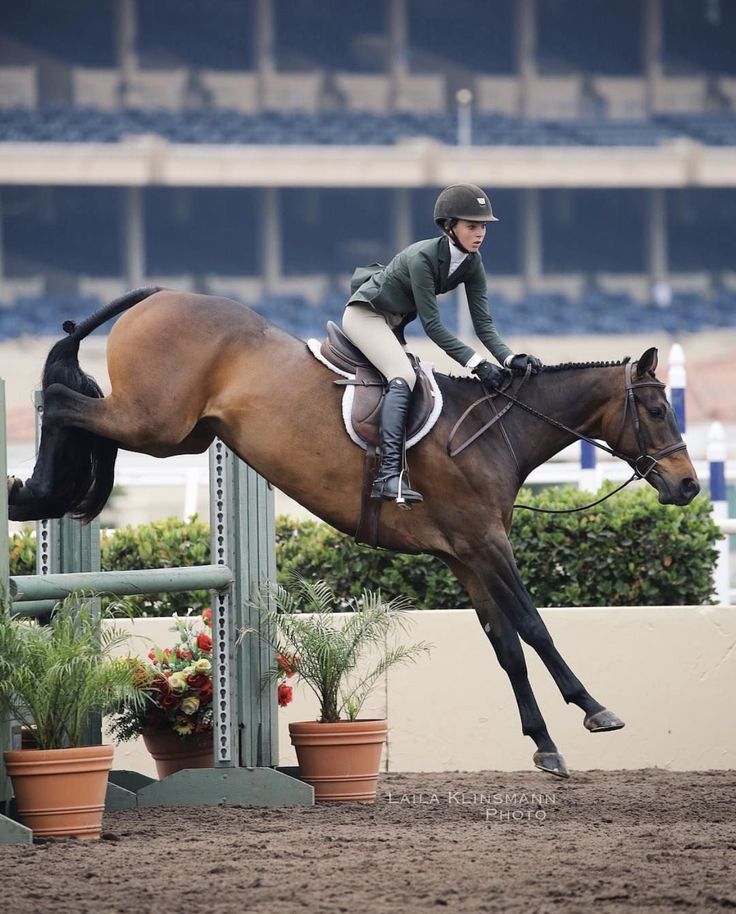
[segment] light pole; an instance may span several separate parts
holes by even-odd
[[[457,110],[457,145],[465,150],[472,145],[472,105],[473,95],[472,91],[466,88],[462,88],[456,92]]]

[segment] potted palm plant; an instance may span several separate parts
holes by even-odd
[[[380,592],[365,591],[360,598],[348,600],[344,616],[334,594],[324,582],[310,582],[296,575],[290,587],[269,587],[265,593],[272,601],[265,613],[267,624],[264,629],[274,634],[266,639],[275,651],[277,664],[264,678],[266,684],[294,676],[317,696],[320,706],[320,720],[296,722],[289,725],[291,741],[295,747],[302,779],[315,788],[315,800],[374,802],[382,747],[387,737],[387,720],[360,719],[360,713],[369,695],[386,671],[398,664],[415,661],[419,654],[428,652],[431,646],[423,642],[407,646],[394,639],[408,629],[410,604],[401,597],[387,602]],[[262,591],[260,601],[263,612],[264,595]]]
[[[39,836],[99,838],[107,783],[113,752],[113,746],[85,745],[85,731],[93,714],[104,714],[124,700],[139,701],[135,668],[128,660],[111,655],[128,637],[112,626],[102,626],[101,616],[90,600],[73,594],[55,608],[48,626],[12,613],[9,604],[0,602],[0,715],[16,721],[32,735],[33,748],[4,752],[5,767],[12,781],[19,819]]]

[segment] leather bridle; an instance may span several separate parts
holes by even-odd
[[[636,479],[647,478],[662,458],[678,451],[687,449],[682,439],[652,453],[648,453],[637,405],[636,390],[645,387],[665,388],[664,384],[652,376],[651,379],[634,381],[632,377],[632,362],[626,361],[624,365],[625,373],[625,402],[615,446],[611,448],[569,427],[563,423],[537,410],[503,389],[493,391],[474,402],[462,415],[451,431],[447,446],[449,456],[453,457],[457,455],[500,419],[514,404],[540,419],[607,453],[628,463],[635,472],[628,480],[603,498],[584,507],[564,510],[539,509],[517,503],[515,507],[551,513],[570,513],[592,507],[607,499]],[[451,442],[460,426],[469,413],[479,404],[487,401],[491,403],[494,396],[502,396],[511,402],[478,431],[457,448],[451,450]],[[630,415],[639,454],[636,458],[629,457],[619,449],[621,439],[626,429]],[[532,372],[529,365],[521,382],[520,388]],[[514,460],[518,463],[512,449]],[[510,443],[505,435],[509,447]]]
[[[632,362],[625,362],[625,373],[626,397],[618,435],[614,449],[603,448],[614,456],[626,460],[638,474],[639,478],[645,478],[656,466],[660,459],[670,454],[686,448],[686,444],[681,440],[657,451],[652,454],[648,454],[637,406],[637,400],[634,391],[639,388],[646,387],[656,387],[664,390],[665,385],[653,377],[649,380],[637,381],[632,381]],[[640,452],[639,456],[633,461],[620,452],[619,445],[625,430],[627,415],[631,416],[637,446]],[[652,463],[643,471],[639,469],[639,462],[647,459]]]

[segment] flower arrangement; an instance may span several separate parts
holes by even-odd
[[[173,646],[164,648],[154,647],[149,652],[147,661],[129,657],[128,662],[134,666],[137,686],[144,696],[145,702],[136,704],[127,702],[119,707],[109,723],[108,729],[117,743],[133,739],[147,731],[173,731],[183,739],[198,734],[212,733],[213,727],[212,637],[210,632],[212,624],[212,610],[206,607],[201,614],[199,623],[191,618],[177,619],[172,630],[178,633],[179,639]],[[292,688],[283,681],[295,675],[295,659],[283,653],[276,658],[279,672],[278,702],[280,706],[287,706],[292,700]]]
[[[109,725],[110,734],[119,742],[130,740],[148,730],[171,730],[183,738],[196,734],[211,733],[213,728],[212,698],[213,694],[212,665],[211,608],[202,612],[199,625],[190,618],[177,620],[173,629],[180,637],[173,647],[153,648],[149,651],[147,662],[131,657],[128,662],[135,667],[137,687],[146,697],[141,707],[126,703],[119,707]]]

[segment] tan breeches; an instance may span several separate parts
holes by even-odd
[[[352,343],[361,350],[369,361],[389,380],[402,377],[413,391],[416,380],[416,375],[404,349],[397,338],[384,315],[374,310],[369,304],[355,303],[347,306],[344,313],[342,322],[343,330]]]

